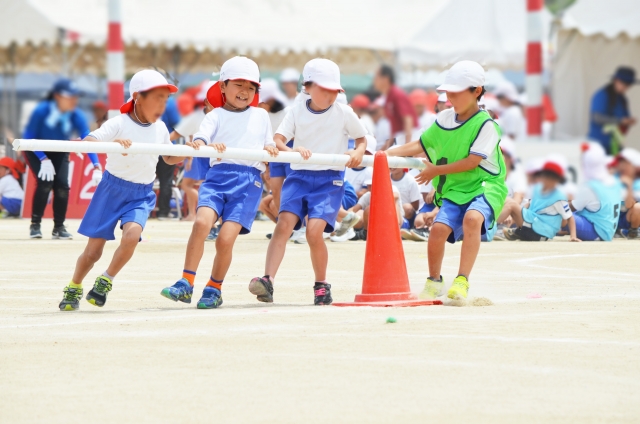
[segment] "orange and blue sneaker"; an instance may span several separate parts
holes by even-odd
[[[455,278],[453,283],[448,292],[448,297],[455,300],[458,299],[466,299],[468,294],[469,284],[468,280],[464,275],[460,275]]]
[[[191,303],[191,300],[193,292],[193,288],[185,278],[179,280],[172,286],[164,288],[161,292],[161,295],[167,298],[176,302],[180,301],[184,303]]]
[[[214,287],[206,286],[203,291],[201,299],[198,301],[197,306],[198,309],[213,309],[217,308],[222,305],[223,301],[221,295],[221,291]]]

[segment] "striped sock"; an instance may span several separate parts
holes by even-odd
[[[216,280],[212,277],[210,277],[210,279],[208,283],[207,284],[208,287],[213,287],[219,290],[221,290],[221,285],[222,287],[223,280]]]
[[[194,285],[196,273],[192,271],[184,269],[181,277],[188,281],[191,286],[193,287]]]

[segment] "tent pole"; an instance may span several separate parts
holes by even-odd
[[[109,22],[108,29],[107,52],[107,70],[108,92],[108,105],[110,118],[119,114],[119,109],[124,102],[124,82],[125,64],[124,51],[121,28],[121,0],[108,0]]]
[[[543,89],[542,73],[543,68],[542,44],[544,35],[543,22],[543,14],[544,0],[527,0],[527,37],[526,78],[527,106],[526,110],[527,124],[527,136],[528,140],[537,141],[541,139],[542,131],[543,109],[542,105]]]

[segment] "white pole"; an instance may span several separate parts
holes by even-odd
[[[114,142],[93,142],[79,141],[15,139],[12,147],[16,151],[37,151],[91,153],[115,153],[178,156],[209,157],[217,158],[246,160],[262,162],[301,163],[332,166],[344,166],[349,159],[348,155],[321,154],[317,153],[312,155],[306,162],[299,153],[287,152],[280,152],[277,157],[273,157],[263,150],[254,150],[234,148],[228,148],[223,154],[210,147],[202,147],[198,150],[182,145],[134,143],[127,149]],[[390,168],[412,168],[423,169],[425,166],[421,159],[415,158],[389,157],[388,164]],[[365,156],[361,166],[373,167],[373,156]]]

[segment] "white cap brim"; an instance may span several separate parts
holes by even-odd
[[[333,83],[329,82],[325,83],[312,81],[315,83],[315,84],[325,89],[330,90],[339,91],[343,92],[344,90],[341,86],[340,84]]]
[[[438,91],[445,92],[455,92],[453,93],[461,92],[466,90],[471,87],[462,87],[457,85],[449,84],[444,84],[439,86],[436,90]]]

